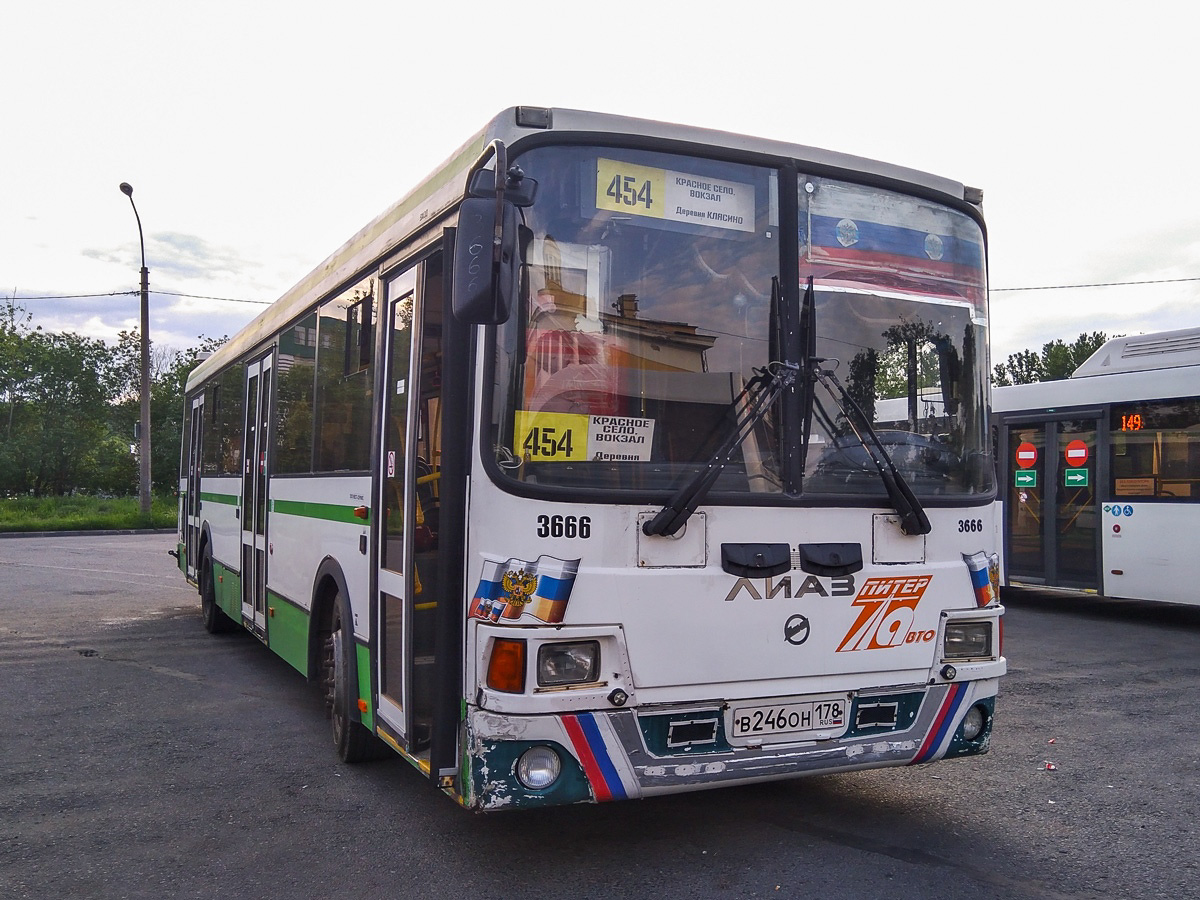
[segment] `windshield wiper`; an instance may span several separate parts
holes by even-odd
[[[806,390],[802,415],[802,468],[806,463],[813,406],[815,402],[830,434],[834,434],[824,410],[816,399],[816,383],[822,384],[830,394],[883,481],[891,504],[901,517],[901,529],[906,535],[928,534],[931,530],[931,524],[920,502],[900,473],[873,428],[870,419],[841,383],[833,370],[821,367],[825,360],[815,356],[816,332],[816,315],[813,277],[809,276],[800,315],[801,352]]]
[[[812,416],[816,392],[816,382],[813,363],[816,353],[816,329],[814,283],[813,278],[810,274],[803,298],[799,320],[799,330],[801,361],[800,370],[803,376],[803,394],[801,402],[800,431],[800,446],[798,472],[801,492],[810,444]]]
[[[731,403],[728,410],[737,410],[748,399],[737,420],[733,430],[705,466],[683,485],[654,518],[644,523],[642,529],[646,535],[672,536],[682,528],[731,460],[736,449],[765,416],[775,402],[795,381],[799,367],[788,363],[773,362],[763,369],[756,369],[742,391]]]
[[[875,466],[884,484],[891,504],[900,516],[900,528],[905,535],[923,535],[931,532],[931,524],[920,502],[900,473],[873,428],[869,418],[839,380],[833,370],[822,368],[821,363],[825,361],[815,357],[810,360],[812,378],[824,386],[833,399],[858,440]]]

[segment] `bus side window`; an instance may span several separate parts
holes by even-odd
[[[1116,498],[1152,497],[1168,500],[1195,500],[1200,494],[1200,399],[1170,399],[1114,404],[1112,408],[1112,451],[1113,493]]]
[[[321,304],[319,308],[316,378],[314,471],[321,472],[365,470],[369,467],[372,397],[372,352],[370,347],[376,304],[374,278],[366,278],[351,288]]]

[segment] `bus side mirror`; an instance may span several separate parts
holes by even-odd
[[[508,320],[517,293],[520,262],[518,247],[518,219],[516,205],[506,200],[500,204],[501,224],[499,259],[495,253],[497,202],[495,198],[469,197],[462,201],[454,247],[452,308],[456,318],[466,324],[500,324]]]

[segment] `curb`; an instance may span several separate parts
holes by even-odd
[[[89,530],[59,531],[0,531],[0,539],[17,538],[71,537],[88,536],[164,535],[169,534],[177,534],[177,529],[171,528],[169,529],[115,529],[105,530],[101,529]]]

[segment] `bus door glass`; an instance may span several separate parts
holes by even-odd
[[[185,504],[185,543],[187,575],[191,578],[198,578],[199,522],[202,456],[204,415],[204,394],[193,399],[190,409],[189,438],[188,445],[184,448],[187,478]]]
[[[1011,577],[1042,581],[1046,578],[1044,546],[1045,532],[1043,496],[1046,484],[1045,423],[1037,423],[1008,426],[1008,478],[1006,512],[1006,528],[1009,539],[1007,569]]]
[[[439,490],[441,437],[442,293],[442,264],[440,255],[427,259],[418,268],[400,275],[389,283],[388,383],[384,401],[379,509],[385,510],[380,528],[379,590],[381,719],[402,732],[410,753],[427,753],[432,730],[435,615],[440,597],[439,578]]]
[[[1097,422],[1093,419],[1063,420],[1057,423],[1057,442],[1055,458],[1058,468],[1055,481],[1056,494],[1054,540],[1053,550],[1056,568],[1056,584],[1094,590],[1099,588],[1099,541],[1096,499]]]
[[[243,463],[243,485],[241,510],[242,536],[242,616],[259,636],[265,635],[266,617],[266,598],[265,593],[267,558],[266,524],[267,520],[268,466],[268,430],[271,393],[271,359],[269,355],[246,365],[245,419]]]
[[[1099,559],[1096,502],[1097,419],[1088,417],[1079,419],[1050,420],[1008,425],[1008,478],[1006,512],[1008,574],[1013,580],[1084,589],[1099,589]]]
[[[443,279],[441,254],[430,257],[423,265],[416,326],[419,339],[413,351],[413,395],[412,442],[410,446],[411,486],[409,508],[413,514],[411,587],[412,633],[410,677],[412,706],[412,747],[419,751],[427,750],[433,727],[436,619],[439,602],[460,603],[462,598],[445,596],[440,574],[453,564],[442,558],[440,535],[440,490],[442,439]],[[455,363],[466,367],[470,362],[460,356]]]
[[[411,363],[414,325],[417,272],[414,268],[389,281],[387,287],[387,329],[385,389],[382,393],[382,411],[381,496],[376,507],[383,511],[378,530],[380,568],[378,577],[380,645],[379,661],[380,715],[401,738],[406,740],[409,733],[407,673],[411,642],[409,631],[411,587],[405,578],[411,567],[406,546],[409,489],[407,475],[409,471],[407,448],[410,444]]]

